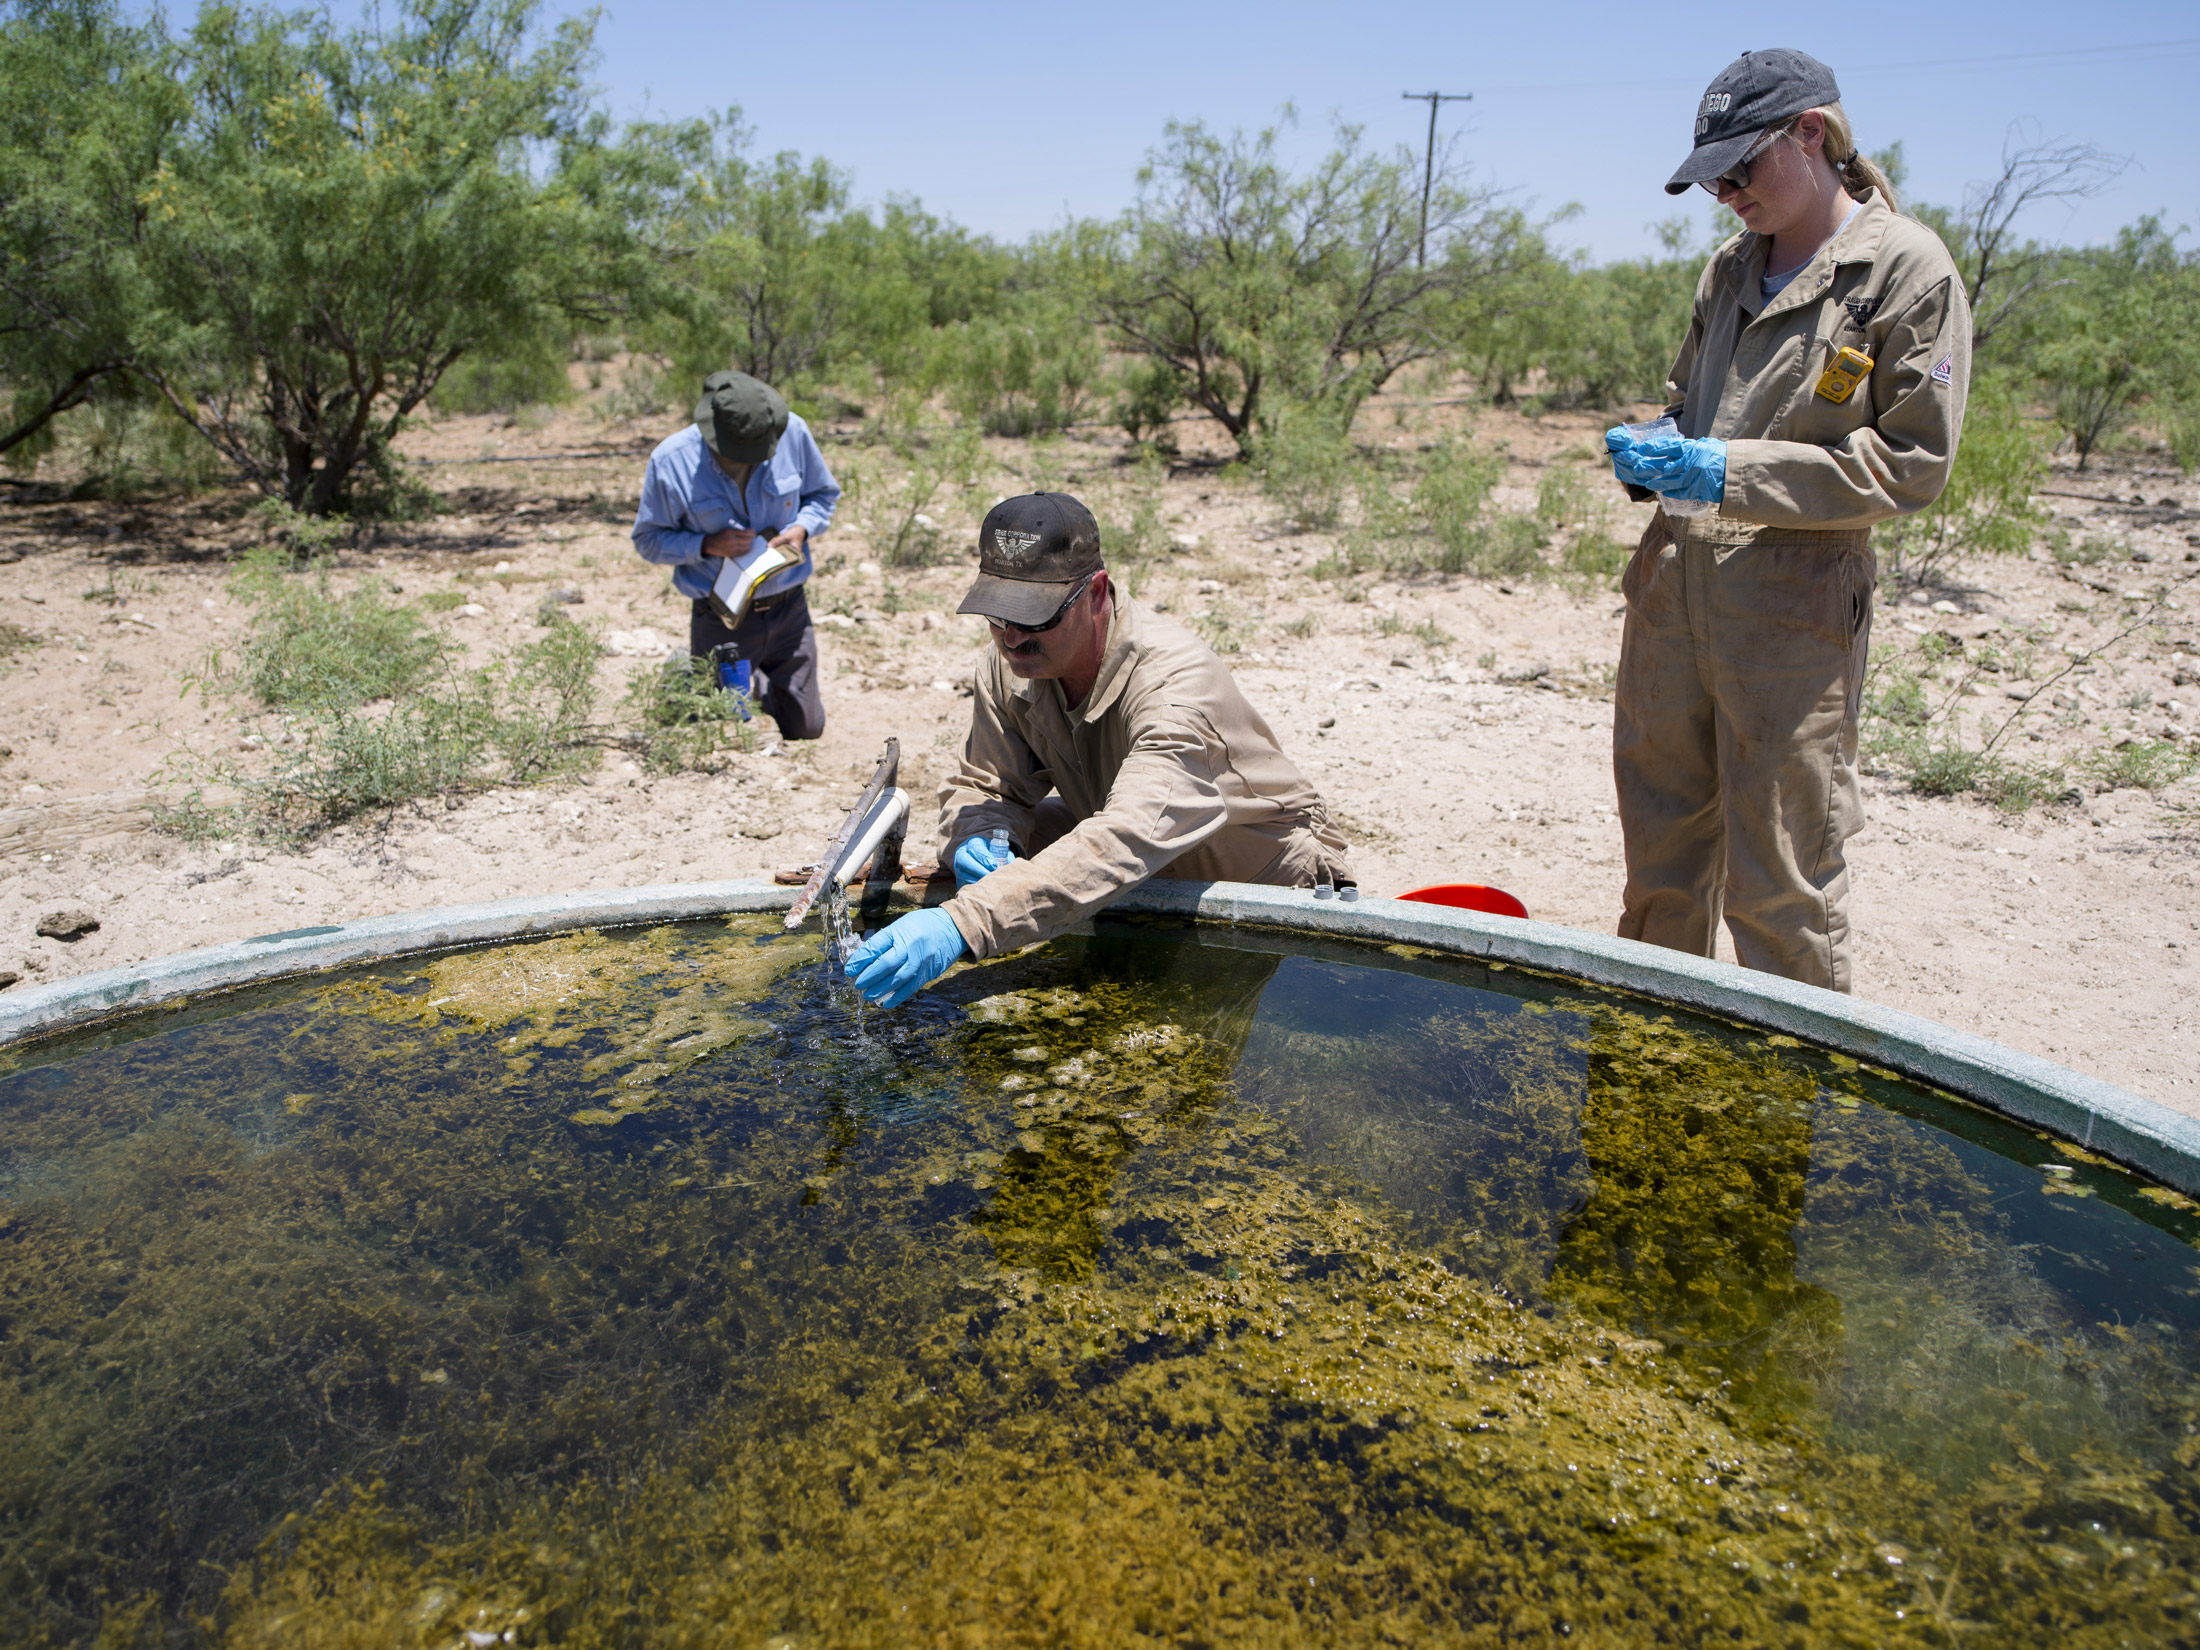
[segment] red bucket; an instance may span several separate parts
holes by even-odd
[[[1525,919],[1529,914],[1526,907],[1516,898],[1503,890],[1485,885],[1454,883],[1428,886],[1398,895],[1401,900],[1433,904]]]

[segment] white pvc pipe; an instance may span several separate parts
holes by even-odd
[[[849,874],[862,869],[873,858],[884,839],[907,820],[910,810],[910,799],[906,790],[896,787],[882,795],[850,843],[833,875],[827,878],[828,887],[834,882],[845,882]]]

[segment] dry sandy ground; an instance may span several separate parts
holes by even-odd
[[[234,647],[247,616],[225,590],[226,561],[253,533],[207,506],[71,503],[19,489],[1,505],[0,622],[27,632],[0,675],[0,969],[36,982],[308,923],[520,894],[756,875],[809,860],[892,734],[902,739],[904,784],[927,799],[961,738],[980,623],[952,616],[968,563],[881,574],[854,508],[823,544],[812,608],[837,617],[822,633],[830,727],[820,742],[737,757],[720,773],[653,778],[613,752],[589,781],[425,804],[335,830],[297,851],[247,839],[193,845],[150,829],[148,808],[178,752],[235,747],[227,713],[178,689],[210,647]],[[1184,465],[1162,495],[1181,548],[1146,571],[1140,594],[1185,617],[1218,611],[1238,639],[1238,677],[1353,835],[1363,885],[1384,894],[1443,879],[1496,882],[1548,921],[1608,930],[1618,909],[1622,865],[1609,776],[1609,679],[1621,634],[1619,598],[1601,586],[1313,578],[1331,540],[1287,531],[1257,490]],[[1882,777],[1869,782],[1870,826],[1853,844],[1858,994],[2026,1048],[2200,1116],[2193,948],[2200,943],[2200,785],[2096,793],[2010,817],[1972,799],[1928,799]],[[566,414],[531,432],[485,419],[449,419],[417,436],[412,452],[455,512],[342,554],[343,569],[380,569],[410,596],[455,586],[483,611],[447,620],[478,658],[535,636],[536,605],[554,582],[584,593],[574,613],[635,645],[684,637],[685,605],[632,552],[624,527],[653,431]],[[2038,678],[2149,610],[2159,621],[2053,686],[2012,736],[2021,752],[2074,754],[2199,723],[2200,583],[2149,607],[2165,583],[2200,572],[2194,486],[2172,475],[2062,475],[2047,503],[2075,526],[2148,556],[2067,572],[2041,557],[1968,567],[1941,605],[1880,612],[1875,645],[1898,657],[1928,631],[2037,638]],[[1126,486],[1119,438],[1094,431],[1043,451],[995,442],[991,494],[1055,476],[1098,493]],[[1510,441],[1516,465],[1501,498],[1525,506],[1549,464],[1576,464],[1594,483],[1592,420],[1483,415],[1481,435]],[[2018,708],[2006,672],[1975,681],[1964,725]],[[33,933],[47,912],[89,906],[100,928],[70,943]],[[1429,418],[1402,408],[1379,427],[1400,443],[1427,437]],[[968,543],[983,495],[945,510],[951,542]],[[850,429],[822,432],[834,457],[873,464]],[[1617,502],[1597,507],[1630,542],[1639,516]],[[630,654],[605,665],[607,694],[646,659]]]

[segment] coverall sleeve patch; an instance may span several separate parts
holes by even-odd
[[[1931,370],[1930,377],[1933,382],[1943,385],[1949,384],[1952,379],[1954,362],[1952,354],[1943,357]]]

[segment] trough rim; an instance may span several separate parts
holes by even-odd
[[[2011,1118],[2052,1132],[2191,1195],[2200,1195],[2200,1121],[2102,1080],[1906,1012],[1721,962],[1584,930],[1386,898],[1318,899],[1308,890],[1153,879],[1111,903],[1110,912],[1181,917],[1209,923],[1403,944],[1555,974],[1796,1038],[1932,1085]],[[627,927],[787,909],[797,891],[758,879],[517,898],[312,926],[169,955],[10,993],[0,1000],[0,1048],[204,994],[417,953],[600,927]]]

